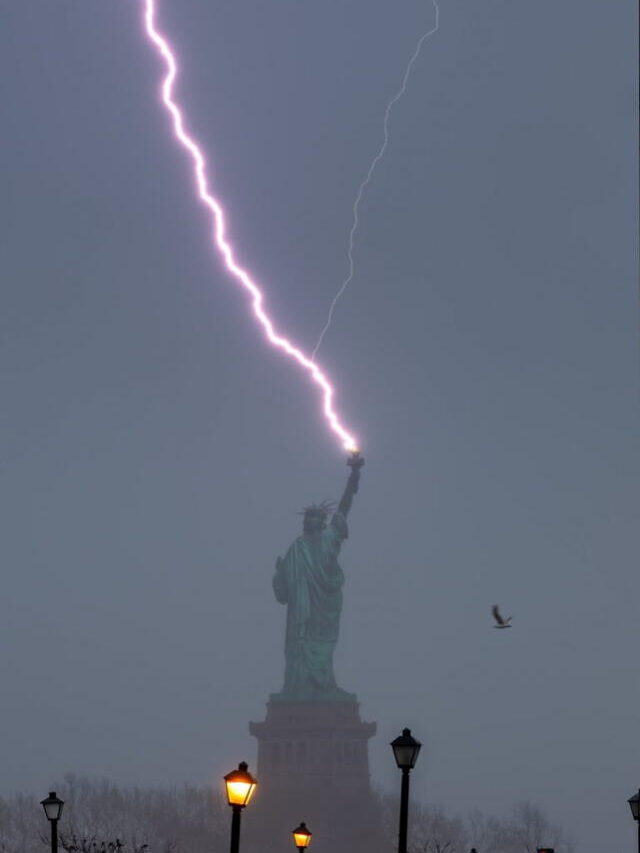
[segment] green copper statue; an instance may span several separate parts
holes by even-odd
[[[344,493],[328,524],[326,520],[332,508],[325,503],[307,507],[303,514],[303,532],[289,548],[284,558],[277,558],[273,587],[277,601],[287,605],[287,617],[285,647],[285,675],[283,691],[270,697],[277,701],[351,701],[356,697],[337,687],[333,670],[333,655],[339,632],[344,574],[338,563],[338,556],[343,542],[348,536],[347,517],[359,485],[360,470],[365,463],[358,452],[351,455],[347,463],[351,470]]]

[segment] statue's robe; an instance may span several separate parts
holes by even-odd
[[[333,670],[333,653],[338,638],[344,576],[337,559],[343,542],[348,536],[347,521],[341,513],[335,512],[328,527],[316,536],[301,535],[292,544],[283,559],[278,558],[273,583],[275,595],[279,602],[287,605],[287,620],[285,642],[285,678],[283,690],[276,697],[293,701],[303,701],[311,699],[339,699],[349,695],[337,687]]]

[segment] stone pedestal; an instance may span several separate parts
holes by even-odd
[[[264,722],[249,724],[249,731],[258,741],[257,771],[259,776],[269,780],[269,787],[290,787],[294,779],[296,786],[331,788],[342,791],[369,791],[368,739],[376,733],[376,724],[360,721],[358,702],[323,702],[295,703],[270,701],[267,706],[267,716]]]
[[[290,830],[304,820],[313,833],[311,853],[377,853],[382,850],[381,829],[369,777],[368,740],[376,733],[376,724],[361,721],[357,701],[313,702],[286,702],[272,699],[267,705],[265,722],[249,723],[250,733],[258,739],[257,775],[259,788],[247,814],[246,853],[295,853]]]

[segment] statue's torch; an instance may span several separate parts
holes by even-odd
[[[355,471],[359,471],[363,467],[365,463],[364,458],[362,458],[359,448],[352,451],[347,460],[347,465]]]

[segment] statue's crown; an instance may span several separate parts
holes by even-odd
[[[309,517],[309,516],[316,517],[323,519],[326,519],[329,513],[333,511],[334,507],[333,503],[329,501],[323,501],[319,504],[312,504],[304,508],[299,514]]]

